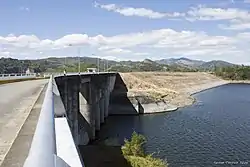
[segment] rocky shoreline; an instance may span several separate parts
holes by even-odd
[[[114,111],[117,111],[121,109],[125,109],[123,113],[127,113],[127,109],[133,110],[132,114],[145,114],[174,111],[180,108],[191,105],[196,101],[195,97],[193,95],[209,89],[228,84],[235,83],[245,83],[250,84],[250,80],[237,81],[229,80],[224,80],[212,74],[204,72],[140,72],[136,72],[132,73],[121,73],[121,78],[123,85],[127,88],[116,92],[118,94],[122,94],[128,98],[127,103],[123,104],[119,103],[117,107],[114,107]],[[126,98],[119,96],[115,97],[116,101],[119,99],[125,99],[120,101],[126,101]]]
[[[179,95],[180,96],[172,101],[177,100],[177,101],[173,102],[176,103],[174,104],[171,102],[167,102],[163,100],[161,101],[154,102],[151,100],[146,100],[144,99],[148,99],[148,97],[146,97],[143,99],[141,95],[139,99],[137,96],[130,96],[129,98],[135,109],[141,114],[150,114],[166,112],[170,112],[175,111],[182,107],[189,106],[187,105],[192,105],[195,101],[195,99],[191,96],[193,95],[209,89],[224,85],[231,83],[237,83],[235,82],[234,82],[222,80],[222,81],[208,83],[193,87],[188,89],[184,92],[179,94]],[[187,100],[189,102],[185,103],[183,102]],[[190,97],[188,100],[187,97]],[[250,81],[248,82],[249,84],[250,82]],[[178,101],[177,99],[179,99],[179,101]],[[142,109],[139,108],[141,107]]]
[[[229,81],[229,83],[236,84],[250,84],[250,80],[233,80]]]

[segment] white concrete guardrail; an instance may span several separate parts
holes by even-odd
[[[0,80],[6,80],[21,79],[32,78],[36,78],[36,74],[34,73],[30,73],[32,74],[0,74]]]
[[[81,162],[75,146],[73,140],[73,139],[69,129],[67,132],[61,133],[56,133],[57,129],[55,127],[55,116],[54,96],[54,92],[58,91],[53,76],[50,76],[50,80],[49,80],[46,92],[38,121],[35,132],[27,159],[26,159],[23,167],[73,167],[74,164],[68,164],[73,161],[67,160],[68,162],[66,163],[64,156],[58,155],[58,152],[63,152],[61,151],[66,149],[68,154],[72,154],[72,151],[74,156],[74,161],[78,161],[77,167],[83,166]],[[58,145],[57,142],[60,143],[60,141],[55,140],[66,137],[64,136],[68,137],[68,141],[63,142],[72,142],[71,147],[64,148],[63,144],[60,145],[61,148],[57,148]],[[67,121],[64,121],[64,125],[69,128]],[[70,157],[71,155],[67,155]],[[55,136],[60,135],[62,136]]]

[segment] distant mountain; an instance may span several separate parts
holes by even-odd
[[[107,70],[107,68],[111,71],[128,72],[135,71],[133,72],[140,71],[170,71],[174,72],[179,71],[185,72],[190,71],[210,71],[215,69],[215,67],[222,67],[233,66],[235,65],[224,61],[218,60],[207,62],[196,60],[192,60],[184,57],[176,59],[173,58],[169,59],[164,59],[155,61],[148,59],[141,61],[114,61],[89,57],[81,57],[80,60],[81,66],[80,64],[81,71],[86,71],[87,68],[92,67],[99,67],[100,70]],[[32,60],[21,60],[9,58],[0,58],[0,73],[17,73],[24,72],[28,68],[32,70],[37,73],[48,72],[62,72],[65,68],[67,72],[68,71],[74,72],[78,71],[78,67],[79,59],[78,57],[69,57],[63,58],[49,57],[51,58]]]
[[[234,66],[236,65],[225,61],[218,60],[214,60],[212,61],[206,62],[202,64],[199,68],[206,70],[214,70],[217,66],[217,68],[224,67],[229,67]]]
[[[145,59],[141,62],[143,63],[152,64],[156,64],[157,62],[154,61],[149,59]],[[160,63],[158,63],[158,64],[159,64]]]
[[[160,64],[171,65],[177,65],[185,67],[189,67],[192,68],[201,66],[204,62],[205,63],[204,61],[194,60],[192,60],[187,58],[181,57],[183,58],[175,58],[165,59],[157,60],[156,62]]]
[[[183,58],[177,58],[163,59],[155,61],[156,62],[160,64],[163,64],[173,66],[171,65],[176,65],[188,68],[202,70],[212,70],[216,67],[220,68],[221,67],[235,66],[236,65],[225,61],[217,60],[215,60],[207,62],[198,60],[194,60],[182,57]]]
[[[58,65],[71,64],[77,64],[79,61],[79,57],[68,57],[64,58],[50,57],[51,58],[43,59],[38,59],[38,61],[39,61],[43,60],[48,62],[49,63],[53,63]],[[97,64],[99,59],[99,63],[101,64],[108,62],[110,64],[116,64],[117,62],[115,61],[100,59],[92,57],[80,57],[80,61],[81,63],[92,64]]]

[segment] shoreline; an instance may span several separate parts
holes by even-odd
[[[142,105],[144,109],[144,112],[141,114],[151,114],[160,113],[171,112],[175,111],[179,109],[180,108],[176,106],[171,104],[167,104],[163,102],[160,102],[160,104],[158,103],[159,104],[152,103],[146,104],[142,104]],[[145,110],[146,107],[147,110]]]
[[[250,80],[232,80],[228,82],[231,84],[250,84]]]
[[[194,95],[210,89],[229,84],[239,83],[250,84],[250,80],[226,80],[218,77],[209,73],[203,72],[178,72],[174,73],[168,72],[153,72],[149,73],[140,72],[136,72],[132,73],[122,73],[121,77],[128,89],[126,95],[131,105],[124,106],[134,111],[134,115],[137,111],[137,114],[151,114],[158,113],[175,111],[181,108],[189,106],[194,104],[197,100]]]
[[[229,81],[224,80],[220,81],[211,83],[207,83],[207,84],[200,85],[194,88],[192,88],[193,90],[186,92],[191,96],[192,96],[196,94],[200,93],[207,90],[215,88],[221,86],[226,85],[232,83]]]
[[[193,99],[191,104],[184,104],[180,106],[175,105],[170,103],[162,102],[156,102],[144,104],[142,102],[141,106],[142,106],[144,110],[143,113],[138,112],[141,114],[150,114],[161,113],[177,111],[180,108],[186,107],[191,105],[195,103],[196,101],[196,99],[192,96],[194,95],[210,89],[229,84],[238,83],[243,83],[242,81],[231,81],[223,80],[221,81],[213,82],[193,87],[188,90],[184,93],[180,94],[181,98],[185,98],[184,95],[186,93],[190,97]],[[250,81],[245,81],[243,82],[249,84],[250,84]],[[137,107],[137,106],[138,105],[134,106]]]

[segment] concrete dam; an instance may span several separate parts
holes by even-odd
[[[28,155],[24,163],[24,167],[31,167],[35,166],[40,167],[84,167],[87,159],[88,161],[88,167],[90,162],[97,162],[91,158],[99,152],[91,149],[101,136],[101,128],[110,115],[137,115],[141,113],[143,107],[140,105],[139,100],[128,98],[127,94],[128,90],[119,73],[103,72],[99,73],[87,73],[51,76],[47,85],[44,91],[44,98],[34,134],[31,143]],[[119,159],[125,163],[127,163],[121,153],[120,147],[113,150],[118,153],[113,156],[107,156],[107,152],[101,149],[102,152],[100,158],[99,165],[103,166],[107,159]],[[114,162],[115,166],[120,165],[116,162]],[[87,150],[87,155],[85,154]]]
[[[109,115],[122,115],[139,114],[136,109],[136,107],[130,101],[127,96],[127,88],[119,74],[119,73],[87,73],[83,75],[75,75],[63,76],[55,77],[55,81],[61,96],[54,99],[55,111],[57,117],[63,116],[62,107],[64,107],[66,111],[66,115],[70,129],[76,145],[87,145],[91,141],[96,140],[96,132],[100,130],[102,125],[105,121]]]

